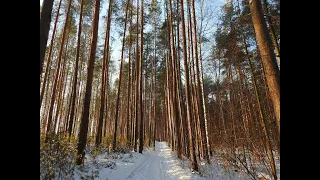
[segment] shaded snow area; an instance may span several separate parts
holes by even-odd
[[[211,157],[211,164],[208,164],[202,160],[199,164],[199,171],[201,172],[202,176],[208,179],[221,180],[250,180],[254,179],[259,180],[270,180],[274,179],[270,176],[271,170],[266,168],[266,162],[261,160],[253,159],[253,157],[249,158],[245,158],[246,162],[242,159],[243,157],[238,152],[236,157],[240,159],[235,160],[228,156],[222,151],[216,151]],[[277,179],[280,180],[280,160],[278,155],[274,152],[275,161],[276,163]]]

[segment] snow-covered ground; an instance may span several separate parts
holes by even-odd
[[[197,180],[204,179],[197,174],[191,173],[190,169],[182,168],[180,162],[174,155],[174,154],[165,142],[156,142],[156,150],[149,153],[144,161],[136,168],[132,171],[128,177],[128,179],[132,179],[137,180],[137,179],[160,180],[172,180],[185,179],[183,180],[192,179]]]
[[[132,152],[132,154],[124,154],[114,155],[112,162],[111,163],[109,158],[105,159],[105,155],[100,155],[95,159],[88,157],[85,162],[87,168],[83,167],[81,173],[78,168],[78,170],[75,174],[75,179],[80,180],[81,176],[84,177],[89,175],[94,177],[94,179],[101,180],[169,180],[176,180],[181,179],[186,180],[190,179],[195,180],[207,179],[198,175],[200,174],[193,173],[187,168],[183,168],[180,161],[175,156],[171,149],[167,146],[166,142],[156,142],[156,148],[154,152],[151,148],[146,150],[141,154],[136,152]]]
[[[214,180],[246,180],[253,179],[243,171],[231,166],[226,167],[221,158],[217,157],[212,157],[210,165],[203,161],[199,163],[200,174],[191,171],[189,162],[185,157],[181,160],[177,158],[175,152],[171,151],[166,142],[156,142],[155,151],[149,148],[144,150],[142,155],[137,152],[104,154],[99,155],[94,158],[86,155],[84,166],[76,167],[74,174],[74,179],[77,180],[87,179],[106,180],[182,180],[203,180],[207,179]],[[269,176],[261,172],[259,178],[260,179],[271,179]],[[278,178],[280,179],[280,174],[278,174]]]

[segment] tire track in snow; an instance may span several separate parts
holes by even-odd
[[[167,143],[158,142],[156,146],[156,150],[151,152],[144,155],[146,159],[143,160],[142,163],[137,166],[130,174],[126,179],[137,180],[179,180],[177,179],[190,180],[203,179],[205,178],[198,177],[192,173],[187,169],[182,168],[179,164],[179,160],[174,157],[170,148],[165,144]]]
[[[149,160],[151,156],[149,154],[148,157],[138,166],[134,169],[126,179],[130,179],[135,176],[136,173],[137,175],[137,172],[141,171],[146,165],[150,163]]]
[[[162,180],[166,180],[167,179],[166,176],[166,172],[165,174],[166,170],[164,163],[164,159],[163,156],[159,162],[160,166],[160,179]]]
[[[163,160],[160,160],[159,162],[160,176],[160,180],[164,180],[164,174],[163,171],[164,173],[163,168]]]

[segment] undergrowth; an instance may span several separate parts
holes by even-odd
[[[95,146],[95,141],[94,137],[88,137],[87,141],[87,145],[85,149],[85,160],[84,164],[80,165],[76,165],[75,162],[77,154],[77,138],[73,136],[69,138],[66,133],[50,133],[47,138],[47,142],[45,142],[45,134],[40,134],[40,180],[69,180],[73,179],[77,177],[82,180],[87,180],[94,179],[99,176],[99,171],[103,168],[108,168],[112,169],[116,167],[115,159],[119,159],[125,162],[132,162],[133,164],[131,151],[125,138],[121,137],[117,137],[117,148],[112,149],[112,140],[113,140],[111,135],[104,137],[100,146],[98,147]],[[126,156],[123,154],[130,154]],[[98,156],[104,156],[99,158]]]

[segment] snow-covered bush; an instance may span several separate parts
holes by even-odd
[[[76,154],[76,149],[74,145],[70,143],[67,137],[62,134],[49,134],[48,142],[45,144],[45,137],[46,136],[42,135],[40,141],[40,179],[46,180],[53,179],[72,179],[74,172],[74,168],[75,164],[74,162],[74,158]]]

